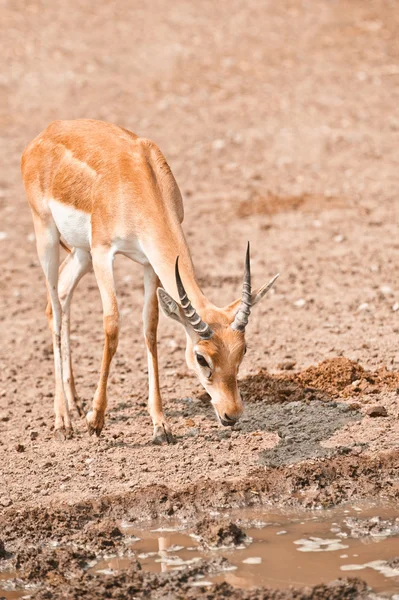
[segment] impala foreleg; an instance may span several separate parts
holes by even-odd
[[[144,334],[147,352],[148,364],[149,393],[148,402],[148,408],[154,427],[153,443],[160,444],[164,442],[173,443],[173,436],[170,428],[166,421],[163,411],[159,382],[159,376],[157,346],[157,332],[159,313],[157,290],[160,284],[159,280],[151,265],[147,264],[144,270],[144,283],[145,293],[144,297],[143,318]]]
[[[94,270],[101,296],[103,308],[103,318],[105,339],[100,378],[97,389],[94,396],[92,409],[86,416],[88,428],[90,434],[96,433],[98,437],[102,430],[104,423],[104,417],[107,404],[107,385],[111,361],[116,351],[118,343],[119,325],[119,318],[113,272],[113,252],[106,248],[97,248],[92,251],[93,265]]]
[[[60,439],[64,439],[72,434],[72,428],[66,399],[63,384],[61,339],[62,317],[62,311],[58,293],[59,249],[59,233],[53,221],[44,222],[36,215],[34,222],[38,255],[46,280],[48,296],[51,309],[47,311],[52,332],[56,387],[54,400],[55,422],[55,436]]]

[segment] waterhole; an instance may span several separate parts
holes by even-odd
[[[124,531],[135,538],[131,548],[143,569],[155,572],[166,572],[185,568],[203,559],[207,560],[223,556],[227,561],[223,571],[213,575],[200,575],[193,585],[203,586],[224,580],[235,587],[247,589],[260,586],[276,588],[310,585],[331,581],[339,577],[357,576],[363,579],[377,592],[383,592],[387,598],[399,599],[399,513],[394,509],[379,510],[357,507],[310,513],[273,513],[256,510],[243,510],[226,513],[212,513],[211,518],[214,523],[230,521],[238,524],[247,537],[243,542],[235,546],[212,546],[212,541],[195,535],[191,530],[178,523],[166,524],[155,523],[143,529],[122,521]],[[125,568],[129,562],[129,558],[113,557],[99,562],[92,569],[98,571],[113,572]]]
[[[110,576],[126,569],[132,561],[138,561],[145,572],[164,573],[187,569],[191,565],[203,565],[189,576],[190,585],[202,587],[225,581],[235,587],[246,589],[262,586],[273,588],[299,587],[327,583],[340,577],[361,577],[381,597],[399,600],[399,512],[394,508],[368,507],[358,505],[345,508],[310,512],[271,512],[259,509],[250,509],[225,512],[212,512],[195,523],[184,523],[180,521],[154,522],[145,526],[123,521],[118,525],[123,534],[123,544],[118,549],[118,556],[109,554],[87,562],[87,569],[95,574]],[[20,573],[2,571],[0,575],[0,599],[29,598],[33,586],[24,585]]]

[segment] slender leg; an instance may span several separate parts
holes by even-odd
[[[58,291],[59,249],[59,233],[54,222],[51,220],[44,222],[37,215],[34,219],[38,255],[46,280],[48,295],[50,301],[52,314],[51,321],[55,370],[56,389],[54,401],[55,421],[55,436],[59,439],[64,439],[71,436],[72,430],[68,407],[63,387],[62,364],[61,337],[61,330],[62,314]]]
[[[107,384],[109,373],[110,365],[117,348],[118,342],[119,325],[118,322],[119,318],[113,272],[113,264],[114,254],[109,248],[103,247],[99,247],[92,250],[93,266],[101,296],[103,308],[103,317],[105,337],[104,349],[99,383],[94,396],[92,410],[88,413],[86,417],[88,428],[90,434],[96,433],[98,437],[102,430],[104,423],[104,417],[107,404]]]
[[[159,377],[157,347],[157,331],[159,312],[158,301],[156,292],[157,288],[160,284],[159,280],[151,265],[147,264],[144,269],[144,285],[145,289],[143,313],[144,336],[147,350],[148,366],[149,390],[148,409],[154,425],[154,430],[153,443],[160,444],[164,442],[173,443],[173,436],[170,428],[166,421],[163,411],[159,382]]]
[[[84,415],[83,408],[77,396],[74,382],[71,359],[70,340],[70,309],[73,293],[81,278],[92,269],[92,263],[90,253],[80,249],[75,249],[72,253],[67,256],[60,270],[59,276],[58,293],[62,309],[62,349],[63,371],[63,379],[64,389],[68,403],[69,411],[76,410],[80,416]]]

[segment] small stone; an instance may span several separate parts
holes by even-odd
[[[399,304],[397,301],[392,307],[392,311],[395,312],[397,312],[399,309]]]
[[[380,287],[380,290],[383,295],[390,295],[394,292],[393,291],[391,287],[387,285],[384,285]]]
[[[217,139],[212,142],[212,147],[215,149],[220,150],[224,148],[225,146],[225,141],[221,139]]]
[[[381,405],[377,405],[370,407],[366,410],[366,414],[371,417],[387,417],[388,415],[387,411],[385,407]]]
[[[294,302],[294,306],[301,308],[305,306],[306,302],[307,301],[303,298],[301,298]]]
[[[30,439],[33,441],[37,439],[39,435],[37,431],[31,431],[30,434]]]
[[[361,404],[357,402],[353,402],[348,405],[348,407],[349,409],[355,411],[355,410],[359,410],[361,408]]]
[[[25,451],[25,446],[22,444],[16,444],[15,447],[16,451],[20,453]]]
[[[351,453],[356,456],[360,455],[362,452],[362,447],[358,446],[353,446],[351,450]]]
[[[11,505],[12,503],[12,499],[7,496],[3,496],[5,497],[0,498],[0,505],[4,507],[7,507]],[[1,555],[1,551],[0,553]]]
[[[292,360],[288,360],[282,362],[277,365],[278,369],[283,370],[291,370],[295,367],[296,363],[297,362]]]
[[[365,302],[359,305],[357,309],[358,312],[365,311],[369,310],[369,303]]]
[[[340,243],[344,241],[345,239],[344,235],[340,234],[337,235],[333,237],[335,238],[333,238],[336,243]]]
[[[185,425],[188,427],[195,427],[195,423],[193,419],[188,418],[188,419],[185,420]]]

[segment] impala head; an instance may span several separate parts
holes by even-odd
[[[201,311],[201,317],[192,305],[187,295],[179,273],[178,258],[176,262],[175,272],[177,288],[181,304],[179,304],[162,288],[158,288],[158,297],[164,314],[184,325],[187,339],[186,356],[187,364],[197,375],[210,397],[220,423],[226,426],[233,426],[243,412],[243,406],[237,382],[239,368],[246,352],[245,331],[251,310],[265,295],[277,279],[278,274],[268,283],[251,294],[250,254],[248,242],[245,265],[242,297],[225,307],[220,309],[212,306]]]

